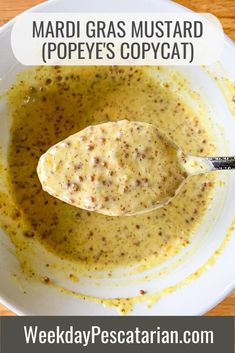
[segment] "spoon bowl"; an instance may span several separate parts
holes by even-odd
[[[154,125],[136,121],[121,120],[116,122],[112,122],[91,126],[69,137],[53,146],[40,158],[37,169],[38,175],[44,190],[63,201],[80,208],[111,216],[130,216],[151,211],[157,208],[166,206],[179,191],[183,185],[187,177],[221,169],[232,169],[235,165],[235,157],[202,157],[187,155],[172,141],[158,130]]]

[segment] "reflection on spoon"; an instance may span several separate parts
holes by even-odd
[[[40,181],[44,190],[55,197],[77,207],[111,216],[128,216],[146,212],[165,205],[174,197],[189,175],[202,173],[221,168],[221,157],[215,158],[204,158],[185,155],[179,147],[161,133],[153,125],[141,122],[122,120],[115,122],[110,122],[89,127],[69,137],[50,148],[39,160],[37,170]],[[233,156],[222,159],[222,169],[234,162]]]

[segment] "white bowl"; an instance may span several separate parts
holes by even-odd
[[[18,314],[39,315],[113,315],[117,313],[115,309],[104,307],[92,301],[84,301],[68,294],[63,294],[57,290],[45,285],[21,278],[20,284],[11,276],[14,272],[20,276],[19,263],[15,257],[12,245],[3,230],[0,230],[0,299],[2,303]],[[201,315],[218,303],[235,287],[235,235],[233,231],[222,252],[218,257],[214,265],[209,268],[193,281],[189,281],[183,286],[162,297],[150,310],[141,304],[136,305],[131,315]],[[217,188],[214,199],[201,225],[194,236],[193,245],[184,251],[191,251],[191,255],[184,261],[169,273],[148,283],[148,291],[163,290],[178,283],[191,274],[198,270],[210,257],[223,242],[226,234],[235,216],[235,173],[221,172],[224,185]],[[207,106],[213,118],[214,126],[223,126],[223,134],[217,127],[218,142],[221,155],[225,153],[235,156],[235,120],[230,111],[225,96],[206,70],[198,67],[183,67],[179,69],[187,79],[191,82],[193,89],[206,99]],[[170,1],[160,0],[156,1],[128,0],[115,1],[103,0],[96,1],[88,0],[54,0],[35,7],[28,11],[35,12],[124,12],[132,11],[141,12],[175,12],[190,11]],[[16,62],[11,49],[10,42],[11,29],[14,19],[0,29],[0,45],[1,49],[0,64],[0,90],[7,88],[14,79],[17,72],[24,68]],[[98,287],[92,283],[80,285],[80,292],[102,296],[107,292],[109,297],[122,296],[132,296],[140,288],[139,284],[124,285],[119,288],[112,286],[108,281],[100,281],[102,285]],[[221,63],[210,69],[212,74],[228,76],[231,80],[235,78],[235,69],[234,65],[235,49],[232,42],[226,37]],[[6,116],[0,115],[0,144],[7,150],[8,127]],[[24,294],[25,288],[28,294]],[[0,109],[4,111],[3,105]]]

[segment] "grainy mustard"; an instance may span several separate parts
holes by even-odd
[[[30,269],[34,267],[33,259],[41,255],[27,256],[34,248],[33,244],[39,242],[59,259],[66,259],[72,262],[77,269],[78,274],[88,270],[91,275],[97,271],[108,271],[110,277],[114,269],[138,264],[145,269],[161,263],[175,255],[184,247],[190,243],[193,232],[202,220],[210,201],[213,187],[214,175],[209,174],[188,178],[180,191],[167,206],[147,213],[129,217],[117,217],[107,216],[74,207],[55,198],[43,191],[36,170],[39,158],[52,146],[69,136],[91,125],[119,120],[120,118],[150,123],[169,137],[187,153],[195,155],[215,155],[214,137],[208,134],[209,117],[202,113],[198,114],[187,102],[184,96],[186,89],[182,82],[181,89],[174,91],[169,80],[163,80],[157,76],[157,72],[164,72],[165,68],[135,67],[41,67],[23,72],[8,91],[9,114],[12,122],[11,126],[7,168],[3,167],[7,182],[6,190],[0,193],[0,223],[16,246],[17,254],[24,268]],[[114,300],[111,304],[122,308],[126,298]],[[36,277],[35,270],[28,271],[27,276]],[[45,263],[45,276],[52,263]],[[94,152],[92,145],[88,148],[87,153]],[[142,284],[139,290],[145,290]],[[51,286],[54,281],[50,278]]]
[[[187,176],[183,168],[183,161],[179,158],[178,148],[162,135],[154,125],[141,122],[122,120],[119,121],[90,126],[53,146],[40,158],[37,171],[44,190],[63,201],[84,209],[112,216],[132,215],[152,210],[168,203],[175,194]]]
[[[179,94],[172,93],[168,83],[164,84],[151,76],[148,68],[118,67],[90,67],[84,68],[54,67],[42,67],[32,71],[25,72],[8,92],[9,107],[12,121],[8,160],[9,194],[16,204],[15,221],[19,223],[23,241],[16,244],[23,249],[25,241],[33,239],[40,242],[48,249],[60,257],[69,259],[83,268],[94,270],[112,269],[121,266],[153,262],[160,263],[177,252],[190,242],[191,235],[196,226],[200,223],[210,199],[210,190],[213,184],[211,174],[189,178],[177,196],[165,207],[157,209],[149,213],[128,217],[112,217],[76,208],[56,199],[43,191],[36,172],[39,157],[53,145],[90,125],[119,120],[121,116],[125,119],[147,122],[155,125],[188,153],[209,155],[213,153],[213,145],[203,124],[203,118],[196,115]]]

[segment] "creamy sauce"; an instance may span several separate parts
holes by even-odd
[[[131,122],[127,120],[90,126],[78,133],[71,136],[52,147],[40,158],[37,171],[44,190],[56,197],[66,202],[81,208],[112,216],[131,215],[152,210],[168,203],[182,184],[187,175],[183,167],[183,163],[180,159],[177,147],[157,130],[155,126],[141,122]]]
[[[112,218],[88,211],[80,210],[55,199],[43,191],[37,176],[36,169],[39,158],[50,146],[89,125],[112,119],[117,120],[121,117],[152,123],[169,136],[188,153],[212,155],[213,147],[201,121],[179,96],[172,94],[170,89],[148,75],[148,69],[119,68],[89,68],[41,68],[36,71],[34,76],[19,80],[9,92],[9,100],[13,119],[9,155],[9,173],[11,193],[22,215],[25,219],[25,224],[22,230],[25,237],[32,237],[38,240],[51,251],[62,257],[75,261],[84,268],[99,270],[131,265],[142,262],[147,263],[153,259],[159,264],[174,254],[188,244],[194,228],[200,223],[209,202],[212,176],[197,176],[189,179],[181,191],[168,206],[146,214],[130,217]]]
[[[77,208],[56,199],[42,190],[36,171],[39,158],[50,147],[69,136],[91,125],[118,120],[122,118],[150,123],[183,148],[184,152],[195,155],[215,155],[215,146],[213,137],[207,131],[208,117],[197,113],[187,104],[181,91],[174,91],[170,84],[152,76],[152,72],[165,69],[129,67],[44,67],[22,73],[8,92],[9,111],[12,121],[7,170],[8,190],[4,193],[0,193],[0,201],[1,224],[16,246],[18,257],[25,268],[28,246],[37,242],[59,258],[71,261],[80,272],[110,271],[138,264],[145,269],[162,263],[176,254],[190,243],[193,232],[201,222],[210,202],[213,187],[214,175],[208,174],[189,177],[175,198],[166,206],[145,214],[128,217],[111,217]],[[127,298],[107,302],[108,304],[121,307],[125,313],[126,304],[131,307],[131,299]],[[37,276],[32,270],[31,277]]]
[[[134,305],[142,303],[147,303],[147,307],[151,308],[162,298],[173,293],[180,288],[186,286],[195,280],[212,267],[227,245],[231,237],[232,232],[234,232],[235,228],[235,219],[234,219],[225,236],[219,247],[215,251],[204,264],[191,274],[176,284],[165,288],[162,290],[150,294],[140,289],[139,295],[131,297],[123,298],[99,298],[85,295],[72,291],[67,290],[66,288],[60,287],[52,283],[51,286],[58,289],[62,293],[76,297],[83,300],[89,300],[105,306],[106,307],[116,307],[120,314],[126,314],[130,313],[133,309]]]

